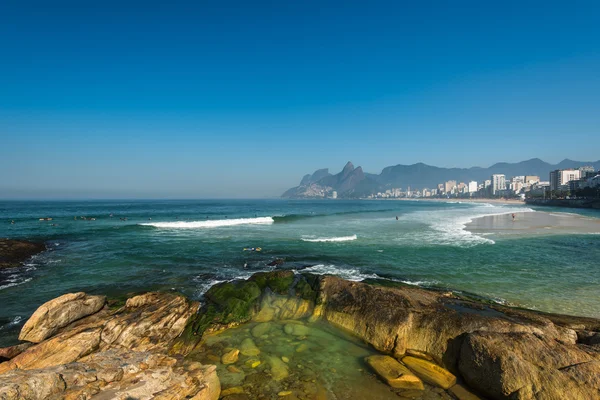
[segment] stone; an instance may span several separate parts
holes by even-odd
[[[239,386],[235,386],[237,387],[233,387],[226,389],[222,390],[220,396],[228,396],[234,394],[241,394],[245,393],[243,387]]]
[[[288,357],[284,356],[281,357],[281,358],[283,362],[288,363],[290,362],[288,361],[290,361]]]
[[[279,393],[278,391],[278,396],[282,397],[290,395],[294,392],[290,391],[280,391]]]
[[[549,338],[528,333],[507,333],[479,331],[467,334],[461,345],[458,368],[466,383],[471,387],[491,398],[512,398],[523,400],[538,398],[559,399],[587,399],[598,398],[600,391],[600,354],[592,349],[572,344],[568,345]]]
[[[234,373],[240,373],[243,371],[233,365],[229,365],[227,368],[228,371]]]
[[[60,329],[75,321],[99,311],[106,303],[106,296],[91,296],[82,292],[66,294],[45,303],[38,308],[29,319],[22,328],[19,336],[19,340],[38,343],[52,336]]]
[[[451,393],[459,400],[481,400],[480,397],[479,397],[472,393],[467,389],[463,386],[459,384],[456,384],[450,388],[449,391]]]
[[[235,349],[233,349],[227,352],[226,352],[222,355],[221,360],[222,364],[227,365],[237,363],[240,351],[241,350]]]
[[[0,239],[0,269],[18,267],[26,260],[38,253],[42,252],[47,249],[44,243],[10,239]]]
[[[198,309],[198,303],[191,302],[181,295],[166,293],[152,292],[130,298],[126,302],[126,306],[105,324],[101,334],[102,348],[113,347],[124,347],[131,350],[144,351],[151,350],[166,351],[171,345],[182,333],[188,320]]]
[[[30,347],[34,345],[33,343],[27,342],[16,345],[3,348],[0,348],[0,363],[11,359],[22,353],[22,352],[26,350]]]
[[[304,336],[308,335],[310,330],[307,326],[299,324],[289,323],[284,326],[284,330],[286,334],[296,336]]]
[[[276,312],[275,308],[269,306],[265,306],[260,309],[260,310],[253,318],[254,321],[259,322],[265,322],[272,321],[274,318]]]
[[[308,349],[308,345],[305,343],[301,343],[300,345],[296,347],[295,351],[299,353],[306,351]]]
[[[429,361],[423,359],[410,356],[402,357],[402,363],[403,363],[420,378],[427,383],[446,389],[448,389],[456,384],[456,377],[451,373],[445,369]]]
[[[260,349],[255,345],[254,341],[250,338],[245,338],[242,342],[240,346],[240,353],[245,356],[256,356],[260,354]]]
[[[264,335],[269,332],[271,328],[271,324],[267,323],[261,323],[252,328],[251,333],[253,337],[258,338],[262,337]]]
[[[430,355],[425,352],[419,350],[413,349],[407,349],[405,355],[419,358],[430,361],[435,362],[434,358]]]
[[[390,386],[394,388],[403,389],[413,389],[424,390],[423,382],[406,367],[390,356],[380,355],[374,355],[365,358],[365,362],[376,372],[376,374]]]
[[[276,381],[281,381],[289,376],[289,370],[287,365],[283,361],[276,357],[268,356],[266,359],[270,367],[272,377]]]
[[[257,359],[247,359],[244,364],[248,367],[253,369],[257,367],[261,364],[261,361]]]

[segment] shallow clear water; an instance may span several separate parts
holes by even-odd
[[[302,335],[293,335],[285,332],[286,326],[295,325],[300,321],[275,321],[267,323],[250,323],[237,328],[229,329],[222,333],[205,337],[203,345],[198,347],[188,358],[217,366],[217,372],[221,381],[222,389],[240,388],[251,398],[277,399],[280,392],[289,392],[284,398],[291,399],[360,399],[387,400],[400,399],[399,395],[413,396],[418,394],[422,399],[450,399],[451,397],[441,389],[426,385],[423,391],[393,389],[378,379],[365,363],[364,358],[378,353],[356,338],[321,322],[306,324],[300,322],[305,330]],[[249,339],[261,352],[256,355],[241,354],[235,363],[223,364],[221,356],[229,351],[236,349],[244,349],[242,342]],[[262,329],[259,335],[256,328]]]
[[[0,345],[14,342],[19,328],[40,304],[63,293],[77,291],[114,295],[150,290],[176,290],[197,299],[214,283],[276,268],[304,269],[316,273],[331,273],[358,280],[370,277],[382,277],[425,286],[433,286],[474,293],[511,304],[548,311],[600,317],[600,273],[600,235],[558,233],[511,235],[481,233],[474,235],[463,229],[466,223],[479,216],[532,210],[526,206],[395,201],[342,201],[221,200],[217,201],[106,201],[62,202],[0,202],[0,237],[45,240],[50,250],[27,262],[23,267],[0,271]],[[287,262],[278,268],[266,265],[279,257]],[[595,219],[600,216],[599,211],[577,211]],[[261,246],[261,252],[243,250]],[[53,221],[38,221],[44,217],[52,217]],[[82,215],[96,220],[81,220]]]

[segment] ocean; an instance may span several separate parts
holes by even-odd
[[[176,291],[198,300],[213,283],[248,277],[255,272],[283,268],[322,274],[334,274],[353,280],[379,278],[480,296],[500,303],[551,312],[600,317],[600,235],[548,231],[543,233],[468,232],[464,226],[477,217],[492,215],[508,215],[514,212],[561,212],[565,210],[481,203],[409,201],[277,200],[17,201],[0,201],[0,237],[40,240],[47,244],[48,250],[26,262],[22,267],[0,270],[0,346],[14,344],[21,326],[39,305],[64,293],[81,291],[112,296],[119,296],[152,290]],[[600,211],[570,210],[594,219],[600,218]],[[286,260],[283,264],[274,263],[279,259]],[[39,221],[50,216],[53,221]]]

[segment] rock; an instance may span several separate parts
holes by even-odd
[[[260,350],[255,344],[251,338],[247,338],[242,341],[242,342],[240,346],[240,351],[242,355],[247,356],[256,356],[260,354]]]
[[[429,361],[423,359],[410,356],[402,357],[402,362],[421,379],[426,382],[433,385],[438,386],[444,389],[448,389],[456,384],[456,377],[445,369]]]
[[[290,361],[288,357],[284,356],[281,357],[281,358],[283,362],[288,363],[290,362],[288,361]]]
[[[228,396],[234,394],[242,394],[245,392],[244,391],[243,387],[239,386],[235,386],[237,387],[233,387],[226,389],[222,390],[220,395],[224,397],[224,396]]]
[[[290,395],[294,392],[290,391],[280,391],[279,393],[278,391],[278,396],[282,397]]]
[[[244,364],[248,367],[253,369],[257,367],[261,364],[261,361],[257,359],[247,359]]]
[[[155,350],[165,352],[183,331],[189,318],[195,313],[199,303],[191,302],[184,297],[176,294],[151,292],[128,299],[124,308],[105,324],[101,335],[102,343],[100,347],[104,348],[117,346],[139,351]]]
[[[0,374],[16,368],[24,370],[37,369],[64,364],[70,363],[98,349],[99,348],[101,327],[95,326],[83,326],[73,330],[60,334],[37,345],[31,347],[9,361],[0,364]]]
[[[575,345],[566,345],[558,341],[529,333],[480,332],[469,333],[462,343],[458,365],[461,374],[468,385],[492,398],[512,398],[523,400],[538,398],[559,399],[587,399],[598,398],[600,393],[600,353]]]
[[[425,352],[419,350],[413,349],[407,349],[405,355],[419,358],[430,361],[435,362],[434,358],[430,355]]]
[[[83,358],[79,362],[28,371],[16,370],[0,375],[0,398],[4,400],[81,399],[98,395],[98,398],[128,398],[145,399],[152,398],[162,400],[192,398],[198,400],[218,400],[220,386],[215,368],[193,363],[179,366],[175,358],[144,352],[132,352],[124,350],[109,350]]]
[[[252,328],[251,333],[253,337],[258,338],[264,335],[270,331],[271,327],[272,326],[268,323],[261,323]]]
[[[449,391],[451,393],[459,400],[481,400],[479,397],[472,393],[467,389],[463,386],[459,384],[456,384],[450,388]]]
[[[285,333],[290,335],[297,336],[305,336],[309,334],[309,328],[304,325],[299,324],[295,324],[289,323],[284,326],[284,329]]]
[[[9,239],[0,239],[0,269],[5,268],[11,268],[20,266],[22,262],[28,259],[35,254],[45,251],[46,247],[43,243]]]
[[[22,353],[22,352],[26,350],[30,347],[34,345],[33,343],[22,343],[20,344],[4,348],[0,348],[0,363],[11,359]]]
[[[233,365],[229,365],[227,368],[228,371],[234,373],[240,373],[243,371]]]
[[[272,376],[275,381],[281,381],[289,376],[289,370],[287,365],[283,361],[276,357],[268,356],[266,359],[270,367]]]
[[[45,303],[37,309],[25,324],[20,332],[19,339],[20,340],[38,343],[53,335],[60,329],[68,325],[73,322],[98,311],[103,307],[106,302],[106,296],[90,296],[82,292],[66,294]]]
[[[305,343],[301,343],[300,345],[296,347],[295,351],[299,353],[306,351],[308,349],[308,345]]]
[[[222,355],[221,360],[222,364],[226,365],[231,364],[233,364],[237,362],[240,351],[240,350],[236,349],[232,349]]]
[[[274,318],[276,312],[275,308],[269,306],[265,306],[260,309],[260,310],[253,318],[254,321],[259,322],[265,322],[272,321]]]
[[[405,389],[413,389],[424,390],[423,382],[406,367],[390,356],[378,355],[365,357],[365,362],[389,385],[394,388]]]

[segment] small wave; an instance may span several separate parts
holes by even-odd
[[[341,268],[336,266],[332,264],[327,265],[323,264],[319,264],[303,269],[302,268],[302,272],[308,272],[313,273],[319,275],[334,275],[350,281],[361,281],[367,279],[383,279],[376,274],[367,274],[361,273],[359,269],[353,268]]]
[[[274,216],[273,218],[276,223],[287,223],[310,218],[325,217],[337,216],[359,214],[364,214],[386,212],[394,211],[394,209],[388,209],[362,210],[354,210],[337,212],[329,213],[324,213],[316,214],[318,213],[302,214],[293,214]]]
[[[255,218],[246,218],[230,219],[216,220],[194,221],[157,222],[155,223],[141,223],[140,226],[151,226],[156,228],[179,229],[215,228],[240,225],[265,225],[272,224],[274,221],[272,217],[259,217]]]
[[[0,285],[0,290],[3,290],[12,287],[20,285],[27,282],[31,281],[32,278],[28,278],[21,281],[8,281],[10,282],[4,285]]]
[[[341,237],[321,238],[304,238],[300,239],[303,241],[310,242],[340,242],[357,240],[357,235],[354,235],[350,236]]]
[[[23,319],[23,317],[21,316],[16,316],[9,322],[2,326],[0,326],[0,331],[5,330],[3,329],[11,328],[11,327],[19,324]]]

